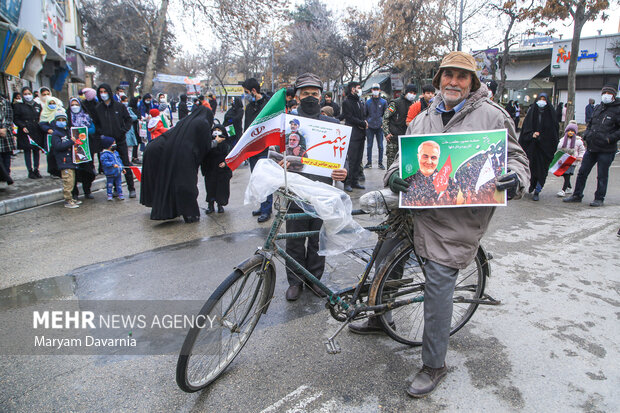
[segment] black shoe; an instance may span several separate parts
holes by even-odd
[[[582,198],[574,195],[574,193],[572,196],[564,198],[563,201],[563,202],[572,203],[580,203],[582,200]]]
[[[385,334],[385,330],[380,322],[377,317],[370,316],[367,321],[356,324],[349,324],[348,329],[353,333],[363,335],[378,335]],[[393,321],[389,324],[392,329],[395,329],[395,325]]]
[[[113,190],[113,197],[116,197],[114,198],[118,197],[118,192],[115,190]]]
[[[84,196],[85,199],[94,199],[94,195],[93,197],[92,193],[88,192],[90,193],[85,193]]]
[[[285,296],[287,301],[296,301],[300,297],[303,287],[302,285],[291,285],[287,290]]]
[[[407,391],[407,392],[411,397],[418,398],[424,397],[432,393],[443,379],[444,379],[447,373],[447,368],[445,364],[440,368],[433,368],[425,366],[417,373]]]
[[[352,192],[353,190],[351,186],[352,185],[345,185],[344,187],[344,191],[348,192]]]
[[[384,170],[386,169],[384,165],[381,163],[379,163],[379,169]]]
[[[535,192],[532,198],[533,201],[539,201],[539,192]]]
[[[592,207],[599,207],[603,206],[604,201],[596,199],[589,204]]]
[[[372,168],[372,164],[369,162],[363,167],[367,169],[368,169]]]
[[[620,228],[617,233],[617,236],[620,237]]]
[[[267,221],[271,218],[271,214],[262,214],[258,217],[257,221],[258,223],[262,223]]]
[[[252,216],[258,216],[262,215],[262,213],[260,209],[252,211]]]
[[[356,183],[352,185],[352,188],[357,189],[362,189],[362,190],[366,189],[365,186],[358,183]]]
[[[136,198],[136,191],[134,190],[130,190],[129,193],[129,198]]]
[[[29,171],[28,174],[28,178],[31,179],[37,179],[37,178],[33,171]]]
[[[217,210],[218,213],[224,213],[224,209],[222,205],[218,205]]]
[[[184,218],[185,223],[192,223],[197,222],[201,219],[200,218],[199,216],[187,216],[183,215],[183,220]]]
[[[316,295],[321,298],[325,298],[327,295],[319,286],[314,284],[310,284],[309,287],[312,292]]]
[[[212,201],[208,203],[208,207],[205,211],[206,214],[211,214],[211,213],[215,212],[214,206],[214,202]]]
[[[38,169],[35,169],[33,172],[35,176],[36,179],[40,179],[42,178],[41,174],[40,174]]]
[[[365,177],[362,173],[358,178],[358,182],[365,182]]]

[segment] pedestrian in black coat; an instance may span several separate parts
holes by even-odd
[[[96,115],[94,119],[97,133],[102,136],[112,137],[116,142],[117,146],[117,150],[125,166],[132,165],[129,159],[128,149],[126,141],[126,134],[132,126],[132,120],[127,109],[122,103],[114,101],[112,97],[112,90],[110,86],[104,83],[99,86],[97,90],[97,95],[99,102],[96,106],[94,111]],[[126,169],[125,178],[129,192],[129,198],[136,198],[133,173],[130,169]]]
[[[225,164],[225,158],[232,148],[229,142],[229,137],[224,126],[220,125],[213,126],[211,146],[201,166],[201,170],[204,177],[207,194],[206,199],[208,206],[206,213],[209,214],[214,212],[214,202],[218,205],[217,210],[219,214],[224,212],[224,207],[228,204],[230,193],[230,181],[232,177],[232,170]]]
[[[39,167],[40,156],[39,149],[30,143],[29,137],[38,145],[43,148],[47,149],[46,137],[43,132],[39,127],[39,119],[42,108],[34,99],[32,91],[30,87],[24,87],[22,90],[23,103],[15,103],[13,106],[13,121],[18,128],[17,141],[17,148],[24,151],[24,156],[29,178],[40,178]]]
[[[181,93],[180,97],[180,101],[178,107],[178,117],[179,121],[183,119],[188,116],[189,112],[189,110],[187,104],[187,95]]]
[[[243,128],[242,124],[244,113],[243,105],[240,97],[235,97],[229,110],[225,113],[224,120],[224,126],[233,125],[235,131],[235,135],[229,136],[229,144],[231,145],[231,149],[234,147],[243,133]]]
[[[366,130],[369,124],[366,122],[365,105],[360,99],[361,93],[361,88],[359,82],[350,82],[347,87],[347,96],[342,105],[342,116],[345,121],[345,124],[352,127],[351,137],[347,157],[348,167],[349,165],[348,174],[345,183],[345,190],[351,192],[353,188],[364,189],[366,188],[358,182],[359,178],[361,163],[366,140]]]
[[[518,141],[526,153],[529,161],[530,170],[531,174],[529,192],[534,192],[533,200],[538,201],[539,194],[544,186],[550,165],[558,146],[559,138],[556,112],[551,104],[547,100],[547,94],[541,93],[534,104],[530,106],[523,123],[522,130]]]

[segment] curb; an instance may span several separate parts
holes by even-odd
[[[0,202],[0,216],[11,213],[39,206],[59,201],[63,199],[63,190],[61,188],[41,192],[27,195],[6,200]],[[106,185],[106,178],[98,178],[93,181],[91,189],[93,192],[101,189],[105,189]]]

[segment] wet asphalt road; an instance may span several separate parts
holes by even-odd
[[[319,411],[323,412],[428,411],[617,411],[620,404],[618,371],[620,334],[620,240],[615,236],[620,224],[620,160],[612,166],[609,193],[604,208],[562,204],[555,196],[561,181],[550,177],[539,204],[526,198],[499,209],[483,244],[495,255],[486,292],[503,301],[501,306],[480,308],[466,327],[452,338],[447,361],[450,373],[439,389],[426,400],[411,400],[404,391],[420,364],[420,348],[409,348],[382,337],[358,337],[345,332],[338,337],[343,353],[328,356],[322,343],[340,325],[331,319],[320,300],[306,292],[298,302],[288,304],[283,297],[287,284],[280,264],[274,301],[245,348],[221,378],[207,390],[193,394],[181,393],[174,381],[177,354],[153,356],[0,356],[0,411],[237,411],[242,412]],[[108,203],[102,193],[78,210],[65,210],[59,203],[0,218],[0,240],[4,247],[0,253],[0,300],[6,303],[54,299],[161,299],[204,300],[238,263],[255,251],[268,228],[257,224],[242,201],[249,170],[243,168],[234,176],[231,203],[224,214],[209,215],[196,225],[184,225],[181,220],[159,223],[148,220],[148,211],[133,200]],[[328,259],[327,284],[334,286],[349,285],[362,266],[348,255]],[[381,171],[374,169],[368,171],[368,187],[380,186]],[[592,179],[587,186],[588,200],[594,187]]]

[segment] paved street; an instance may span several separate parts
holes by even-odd
[[[620,162],[617,158],[611,169],[606,207],[595,209],[586,204],[564,204],[554,195],[561,186],[560,178],[550,177],[538,203],[527,197],[498,210],[483,244],[495,255],[486,292],[503,302],[499,307],[480,307],[468,325],[451,339],[447,360],[450,374],[433,395],[423,400],[412,400],[404,392],[420,365],[420,348],[409,348],[383,337],[361,337],[344,332],[338,338],[343,350],[339,355],[328,355],[322,342],[338,328],[319,299],[305,292],[300,300],[291,304],[283,298],[287,285],[283,266],[278,266],[278,282],[272,306],[239,356],[216,383],[201,393],[185,394],[175,384],[176,351],[160,356],[0,356],[0,411],[170,411],[309,412],[484,411],[615,412],[620,404],[620,373],[617,368],[620,361],[620,238],[615,237],[620,225]],[[251,255],[269,230],[249,215],[252,207],[243,205],[243,193],[250,173],[246,165],[233,176],[230,203],[224,214],[204,215],[198,224],[184,224],[181,219],[165,222],[149,221],[149,211],[134,200],[106,202],[102,190],[76,210],[68,210],[58,203],[0,216],[0,299],[3,318],[15,307],[45,299],[185,299],[205,300],[235,265]],[[351,283],[363,267],[347,255],[328,259],[327,284],[343,286]],[[367,170],[367,188],[379,188],[383,171],[376,169]],[[589,203],[596,184],[592,175],[585,192]],[[202,182],[199,205],[206,207]],[[361,218],[366,225],[377,219]],[[355,207],[360,190],[353,193]]]

